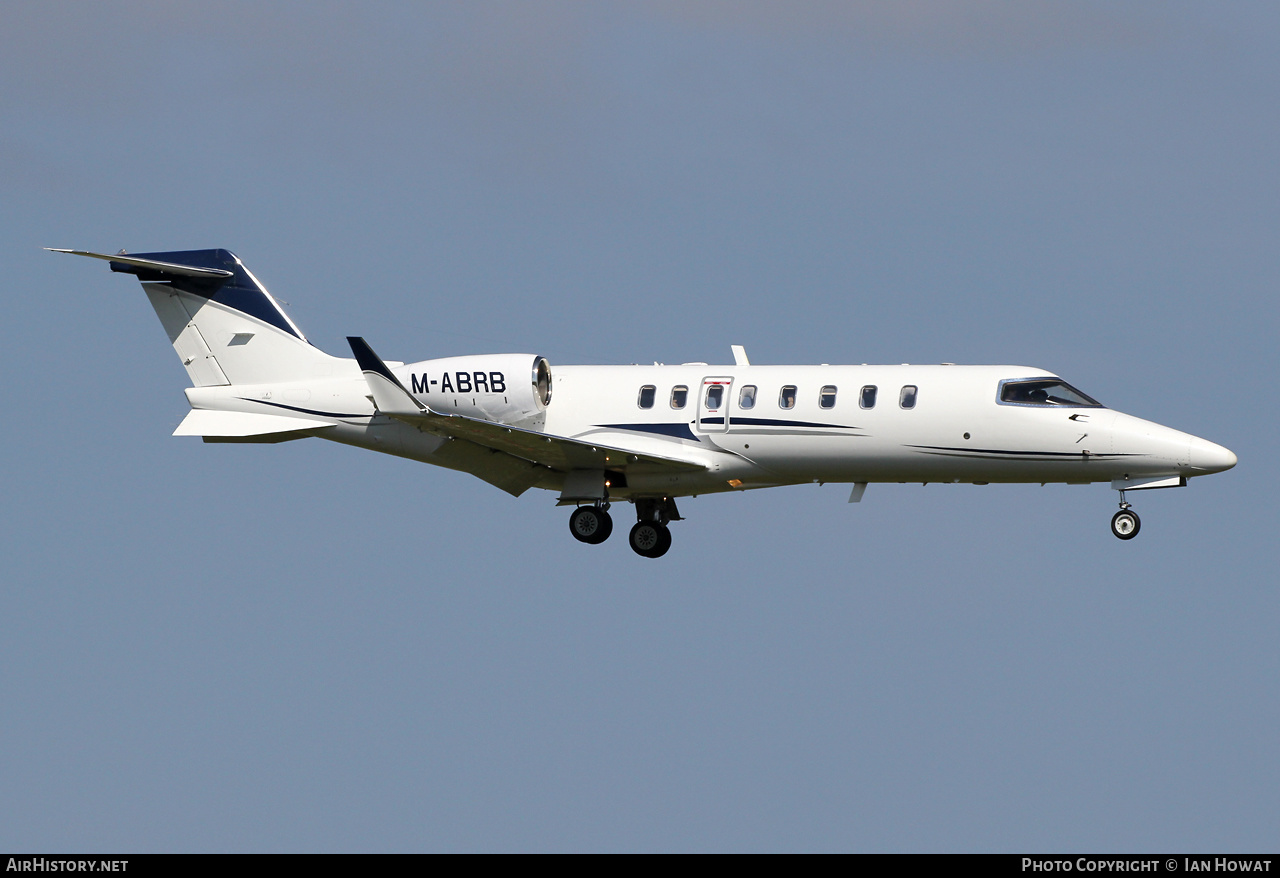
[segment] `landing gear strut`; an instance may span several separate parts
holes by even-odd
[[[1139,516],[1131,510],[1131,505],[1125,501],[1125,493],[1121,490],[1120,511],[1115,514],[1111,521],[1111,530],[1116,537],[1123,540],[1130,540],[1138,534],[1141,524]]]
[[[613,527],[612,519],[608,512],[608,503],[598,505],[577,507],[571,514],[569,522],[570,531],[577,540],[590,544],[599,544],[604,542],[611,534]]]

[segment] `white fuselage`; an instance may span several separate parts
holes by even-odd
[[[1185,433],[1099,406],[1010,404],[999,400],[1002,380],[1053,378],[1052,373],[1030,367],[931,365],[794,366],[689,364],[640,366],[556,366],[549,402],[535,419],[515,403],[515,391],[527,390],[528,376],[506,374],[502,393],[473,387],[466,393],[427,388],[413,395],[436,411],[534,427],[540,431],[640,453],[674,456],[705,463],[705,472],[630,473],[624,486],[613,486],[611,496],[680,496],[808,482],[1102,482],[1160,476],[1187,477],[1222,471],[1236,463],[1231,451]],[[355,361],[334,359],[333,377],[289,384],[192,388],[187,392],[193,407],[308,417],[335,425],[316,436],[451,467],[442,439],[376,413]],[[406,389],[445,360],[391,366]],[[484,356],[468,357],[466,368],[487,372]],[[558,489],[562,480],[551,472],[539,487]],[[873,405],[865,389],[875,387]],[[516,355],[493,356],[494,363]]]

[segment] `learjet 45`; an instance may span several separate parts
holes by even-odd
[[[661,557],[671,546],[669,522],[679,520],[678,497],[816,482],[852,483],[850,502],[858,502],[869,483],[1110,483],[1121,499],[1110,528],[1123,541],[1137,536],[1141,521],[1125,498],[1128,491],[1186,486],[1187,478],[1225,471],[1238,462],[1232,451],[1203,439],[1110,409],[1050,372],[1026,366],[892,365],[751,365],[742,346],[732,346],[734,364],[553,366],[534,354],[484,354],[402,363],[382,360],[361,337],[348,338],[353,358],[334,357],[313,346],[257,278],[230,251],[213,249],[135,254],[55,250],[109,261],[111,270],[137,276],[190,377],[189,412],[173,434],[211,442],[270,443],[317,437],[470,473],[516,497],[533,487],[557,492],[559,505],[571,506],[570,532],[581,543],[602,544],[612,532],[611,503],[633,503],[637,521],[628,534],[631,548],[643,557]]]

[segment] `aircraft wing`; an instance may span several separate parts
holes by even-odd
[[[639,452],[547,434],[461,416],[438,413],[428,408],[418,415],[387,413],[395,418],[418,426],[431,433],[462,439],[536,463],[561,472],[577,469],[594,469],[625,470],[641,466],[647,470],[700,471],[707,469],[703,463]]]
[[[639,468],[649,471],[688,472],[706,470],[706,465],[697,461],[642,452],[538,432],[458,415],[439,413],[422,404],[407,391],[386,365],[362,338],[349,337],[348,341],[373,395],[375,404],[385,414],[433,434],[462,440],[561,472],[583,469],[624,471]]]

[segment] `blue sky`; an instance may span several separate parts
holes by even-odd
[[[31,851],[551,850],[1238,851],[1274,848],[1279,807],[1275,407],[1256,390],[1276,369],[1280,162],[1280,13],[1271,4],[815,3],[241,4],[237,3],[8,3],[0,41],[0,245],[8,268],[0,546],[0,846]],[[136,282],[40,247],[138,251],[226,246],[241,256],[319,347],[342,355],[344,335],[363,335],[387,359],[526,350],[558,363],[727,362],[737,342],[758,362],[1002,362],[1050,368],[1108,405],[1226,444],[1241,460],[1230,473],[1135,497],[1144,530],[1123,544],[1106,527],[1117,498],[1106,487],[873,485],[857,507],[839,485],[690,499],[663,561],[639,559],[617,538],[597,548],[575,543],[551,494],[508,495],[467,476],[313,440],[276,446],[210,446],[169,436],[185,412],[185,375]]]

